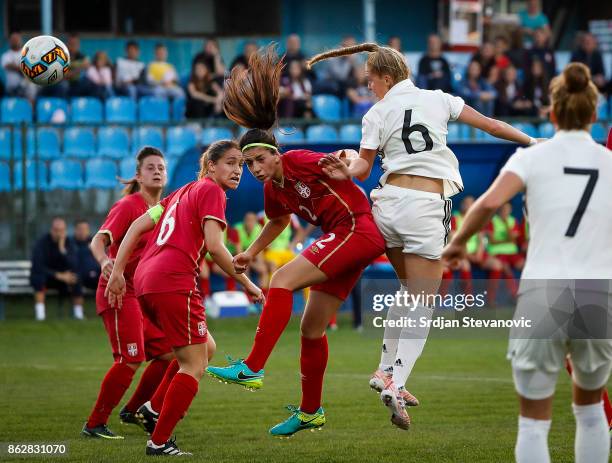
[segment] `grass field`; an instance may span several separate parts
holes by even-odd
[[[378,363],[380,332],[373,329],[360,333],[353,331],[347,318],[340,318],[340,330],[329,334],[330,356],[323,401],[329,421],[320,433],[302,432],[288,440],[276,440],[268,435],[268,428],[287,417],[284,404],[299,404],[300,395],[298,354],[299,346],[298,318],[294,317],[267,365],[265,385],[261,391],[251,392],[204,377],[189,413],[176,429],[178,446],[194,453],[197,461],[333,462],[501,462],[512,461],[517,419],[517,407],[509,366],[505,359],[507,332],[498,329],[485,337],[464,332],[462,337],[437,332],[432,336],[408,383],[409,388],[421,401],[421,406],[412,410],[413,426],[407,433],[390,425],[388,412],[367,385],[369,375]],[[95,400],[100,382],[112,359],[103,325],[88,305],[89,320],[83,322],[57,319],[38,324],[29,319],[32,310],[29,302],[23,301],[8,306],[8,320],[0,323],[0,442],[64,442],[70,453],[59,461],[119,462],[142,461],[146,436],[138,428],[121,425],[115,412],[108,423],[111,429],[126,436],[124,441],[101,441],[81,438],[79,432]],[[569,378],[563,373],[560,378],[550,439],[553,462],[572,462],[574,423],[569,403]],[[224,354],[244,355],[250,346],[257,320],[251,319],[212,320],[208,323],[219,345],[215,364],[225,363]],[[0,455],[0,461],[10,461],[6,455]],[[34,457],[32,461],[45,461],[44,457]]]

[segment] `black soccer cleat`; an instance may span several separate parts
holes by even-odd
[[[114,434],[111,430],[109,430],[106,424],[101,425],[94,427],[89,428],[86,421],[83,427],[81,433],[84,436],[92,438],[101,438],[111,440],[121,440],[125,437]]]
[[[130,412],[125,406],[120,410],[119,414],[120,422],[123,424],[135,424],[140,426],[140,423],[133,412]]]
[[[193,454],[189,452],[184,452],[180,450],[176,444],[176,438],[168,440],[164,445],[158,447],[150,440],[147,441],[146,452],[146,456],[192,456]]]
[[[156,425],[160,413],[155,412],[151,407],[150,400],[140,407],[134,415],[142,429],[149,434],[152,435]]]

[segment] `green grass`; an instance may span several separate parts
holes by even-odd
[[[502,329],[487,336],[437,334],[431,337],[408,383],[410,389],[421,401],[421,406],[410,410],[414,424],[408,433],[390,425],[388,413],[366,383],[379,359],[379,332],[372,329],[360,334],[352,330],[348,319],[340,318],[340,331],[329,334],[330,355],[323,400],[329,421],[320,433],[302,432],[289,440],[276,440],[268,435],[268,428],[289,416],[283,405],[300,403],[298,320],[294,317],[267,365],[264,389],[251,393],[236,386],[221,384],[206,376],[187,416],[177,427],[178,445],[196,455],[198,461],[333,462],[355,461],[372,462],[512,462],[517,420],[517,406],[509,365],[505,358],[507,335]],[[100,382],[112,360],[103,325],[88,306],[88,321],[55,320],[39,323],[26,319],[32,312],[30,302],[22,301],[8,306],[9,321],[0,322],[0,442],[62,442],[67,444],[70,454],[58,461],[139,461],[143,459],[146,437],[139,428],[120,425],[116,412],[111,416],[109,427],[127,438],[123,441],[101,441],[81,438],[79,432],[95,400]],[[571,414],[568,376],[561,373],[555,403],[554,419],[549,440],[553,462],[573,462],[574,421]],[[257,319],[210,320],[209,325],[218,345],[218,354],[213,364],[225,363],[223,354],[243,355],[249,351]]]

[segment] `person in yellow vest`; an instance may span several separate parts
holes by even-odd
[[[207,253],[200,267],[200,288],[204,297],[208,296],[212,293],[210,285],[210,273],[212,272],[225,278],[227,291],[232,291],[236,290],[236,285],[234,280],[230,277],[213,261],[211,256]],[[228,226],[223,233],[225,245],[232,255],[235,255],[241,252],[243,248],[241,246],[238,237],[239,235],[234,227]]]
[[[262,228],[257,219],[257,215],[253,212],[247,212],[244,216],[242,222],[235,224],[234,227],[238,235],[239,244],[242,249],[247,249],[258,236],[261,232]],[[250,268],[256,272],[259,280],[258,283],[260,287],[263,290],[267,289],[269,282],[269,276],[268,269],[260,253],[253,260]]]

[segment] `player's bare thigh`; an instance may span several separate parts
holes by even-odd
[[[317,267],[301,255],[299,255],[283,266],[274,273],[270,282],[270,288],[282,288],[294,291],[300,289],[327,281],[328,277]]]
[[[335,296],[321,291],[311,290],[301,321],[301,335],[306,338],[313,339],[321,338],[325,333],[326,328],[334,315],[342,304],[342,300]]]
[[[441,260],[432,260],[413,254],[407,254],[403,252],[403,248],[387,248],[386,253],[395,271],[398,278],[403,284],[408,286],[412,292],[416,293],[431,294],[436,294],[438,290],[441,280],[443,271],[443,266]]]

